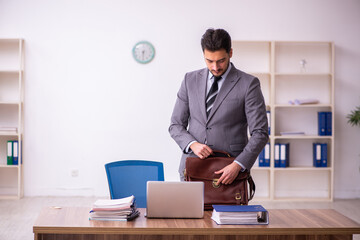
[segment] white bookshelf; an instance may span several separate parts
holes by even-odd
[[[24,65],[24,41],[21,39],[0,39],[0,128],[14,128],[7,130],[0,130],[0,199],[20,199],[23,195],[23,165],[22,150],[21,152],[23,141],[23,127],[24,123],[23,118],[24,81],[23,77]],[[7,142],[11,140],[17,140],[19,143],[19,165],[7,165]]]
[[[271,132],[269,140],[270,146],[270,167],[259,167],[255,164],[251,171],[257,187],[255,196],[256,200],[302,201],[333,200],[334,149],[334,46],[332,42],[243,41],[233,41],[233,56],[232,61],[236,67],[259,78],[267,109],[271,112]],[[290,166],[286,168],[274,168],[274,147],[275,143],[290,143]],[[328,143],[328,168],[317,168],[312,166],[313,160],[313,149],[311,145],[315,142]],[[332,136],[318,136],[318,111],[332,111]],[[300,105],[290,105],[289,100],[310,98],[319,100],[318,104]],[[303,131],[306,135],[280,135],[281,131]],[[301,63],[304,59],[306,61],[305,69]]]

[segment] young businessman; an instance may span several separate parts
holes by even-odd
[[[202,69],[187,73],[178,92],[169,130],[171,136],[181,148],[183,152],[180,163],[179,171],[181,180],[184,180],[183,170],[184,171],[186,158],[194,154],[204,160],[216,150],[227,151],[231,156],[235,157],[235,161],[222,169],[219,169],[216,173],[221,175],[218,183],[231,184],[240,171],[250,170],[260,152],[268,141],[268,128],[265,104],[258,79],[237,69],[230,61],[233,53],[231,46],[231,37],[224,29],[208,29],[202,37],[201,44],[205,61],[207,68]],[[249,127],[251,137],[248,140],[247,128]]]

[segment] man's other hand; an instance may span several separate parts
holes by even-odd
[[[198,142],[194,142],[194,143],[190,145],[190,149],[192,150],[195,155],[202,159],[204,159],[211,155],[213,153],[212,149],[208,146],[204,144],[202,144]]]
[[[234,162],[232,162],[232,163],[226,166],[222,169],[218,171],[215,172],[215,174],[222,174],[218,181],[218,184],[222,183],[226,185],[227,184],[231,184],[235,179],[238,175],[241,169],[241,166],[238,164]]]

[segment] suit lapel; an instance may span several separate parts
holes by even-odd
[[[236,84],[239,81],[240,77],[238,73],[238,72],[234,66],[232,66],[232,67],[221,88],[215,100],[213,107],[207,120],[208,121],[210,120],[217,110],[225,98]]]
[[[196,79],[197,83],[198,96],[199,106],[200,104],[201,113],[203,117],[205,122],[206,122],[207,117],[206,114],[206,108],[205,104],[206,98],[206,87],[208,75],[208,70],[206,67],[204,70],[199,72]]]

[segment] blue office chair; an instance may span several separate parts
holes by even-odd
[[[130,196],[134,194],[136,201],[136,206],[140,208],[146,208],[146,187],[147,181],[164,181],[164,172],[163,163],[159,162],[142,160],[125,160],[123,161],[118,161],[105,164],[105,167],[107,176],[111,199],[116,199]]]

